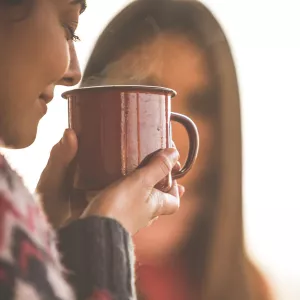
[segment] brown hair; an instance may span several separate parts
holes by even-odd
[[[36,0],[23,0],[24,3],[22,5],[23,5],[22,9],[15,11],[15,13],[10,16],[10,21],[17,22],[19,22],[27,18],[30,14],[36,2]],[[0,0],[0,9],[2,10],[6,10],[10,8],[14,8],[14,6],[17,6],[21,4],[19,4],[12,0],[8,0],[4,1],[5,0]]]
[[[11,21],[17,21],[15,22],[21,21],[27,18],[30,14],[33,8],[36,3],[36,0],[23,0],[23,4],[16,3],[15,0],[0,0],[0,9],[5,9],[12,8],[15,6],[16,9],[18,5],[23,5],[22,9],[20,9],[17,13],[13,15]],[[81,5],[80,13],[82,14],[86,9],[87,7],[86,0],[74,0],[72,1],[76,4],[77,3]]]
[[[262,278],[245,253],[243,232],[241,184],[241,136],[238,87],[234,65],[228,42],[220,26],[208,9],[199,2],[192,0],[138,0],[130,4],[111,21],[99,38],[85,71],[83,82],[91,76],[99,75],[105,78],[107,74],[107,66],[119,59],[122,55],[134,47],[150,41],[162,32],[177,32],[189,37],[193,43],[206,50],[206,54],[213,82],[207,97],[207,101],[201,104],[193,103],[191,108],[213,119],[217,144],[215,144],[209,167],[199,183],[199,193],[205,199],[203,211],[196,224],[188,242],[183,252],[186,257],[191,281],[195,287],[195,299],[211,300],[269,300],[267,289],[263,289],[264,284]]]

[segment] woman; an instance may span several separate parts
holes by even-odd
[[[2,155],[0,159],[0,299],[34,300],[39,299],[59,300],[82,299],[135,299],[135,289],[133,285],[133,261],[130,236],[161,214],[171,214],[179,207],[178,192],[182,192],[175,182],[169,194],[165,194],[153,188],[156,183],[166,176],[177,162],[178,152],[174,149],[165,150],[156,155],[147,165],[98,194],[77,220],[69,213],[65,182],[68,164],[73,159],[77,149],[77,142],[75,134],[67,129],[62,140],[52,150],[48,164],[41,177],[38,188],[42,202],[49,213],[49,221],[58,229],[58,242],[65,264],[64,268],[60,263],[54,235],[38,204],[25,188],[22,181],[10,167]],[[78,83],[81,77],[73,42],[78,39],[75,34],[79,16],[84,10],[86,5],[84,0],[0,0],[0,57],[1,61],[0,78],[0,130],[1,146],[13,148],[23,148],[28,146],[34,141],[39,121],[47,111],[47,104],[52,100],[54,87],[58,85],[70,86]],[[73,286],[75,295],[69,286],[67,280]]]
[[[185,300],[189,299],[222,300],[269,300],[269,293],[261,276],[247,257],[244,245],[241,192],[241,142],[238,86],[234,65],[227,40],[219,24],[208,10],[199,2],[191,0],[137,0],[130,4],[111,21],[99,38],[86,69],[83,80],[83,86],[114,84],[141,84],[166,86],[177,90],[178,95],[172,102],[172,109],[191,116],[196,122],[200,133],[201,141],[200,153],[196,166],[182,182],[188,188],[179,211],[173,216],[160,218],[152,227],[140,231],[134,239],[138,264],[138,279],[137,283],[142,299],[151,300]],[[180,128],[174,124],[173,133],[174,140],[181,153],[187,152],[185,136]]]

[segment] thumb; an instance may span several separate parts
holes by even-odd
[[[168,175],[176,164],[179,158],[179,154],[177,150],[173,148],[169,148],[160,151],[152,157],[148,163],[143,167],[139,171],[141,176],[146,184],[152,187],[154,186]]]
[[[41,192],[49,192],[53,189],[55,190],[62,186],[64,182],[68,168],[72,160],[74,159],[77,152],[78,144],[76,135],[72,129],[66,129],[64,133],[63,138],[52,148],[48,162],[41,176],[37,189]]]

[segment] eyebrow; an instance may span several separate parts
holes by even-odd
[[[86,0],[72,0],[70,3],[70,4],[75,5],[76,5],[80,4],[81,6],[80,14],[81,14],[85,11],[87,7]]]

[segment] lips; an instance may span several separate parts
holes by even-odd
[[[53,93],[42,93],[39,97],[39,99],[43,100],[46,104],[50,103],[52,100],[54,96]]]
[[[49,86],[49,87],[42,92],[39,96],[39,98],[43,115],[45,115],[47,112],[47,108],[48,110],[47,104],[51,102],[54,97],[54,88]]]

